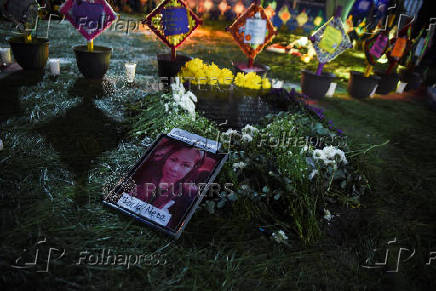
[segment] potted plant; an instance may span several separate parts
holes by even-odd
[[[277,33],[272,24],[265,11],[262,7],[259,0],[254,0],[250,7],[236,19],[232,25],[225,30],[230,32],[237,43],[248,58],[248,62],[236,62],[232,64],[237,72],[241,72],[245,73],[254,72],[260,75],[265,76],[270,69],[268,66],[261,64],[257,64],[254,62],[255,58],[263,49],[267,44],[271,42],[273,38]]]
[[[110,5],[104,0],[67,0],[59,10],[71,23],[88,41],[87,45],[80,45],[73,48],[79,70],[87,79],[102,79],[106,73],[109,67],[112,52],[112,48],[101,46],[94,46],[93,40],[105,30],[116,20],[116,16]]]
[[[435,26],[430,26],[429,29],[423,28],[414,40],[411,41],[411,48],[408,52],[406,60],[407,65],[406,69],[400,72],[402,82],[408,83],[405,87],[405,91],[412,90],[418,88],[421,84],[423,79],[419,73],[417,73],[415,69],[419,66],[421,62],[428,50],[432,46],[432,42],[435,30]]]
[[[395,74],[396,71],[400,62],[405,55],[411,48],[412,43],[411,40],[411,31],[413,20],[410,20],[409,23],[402,28],[398,30],[397,36],[390,41],[390,47],[386,55],[387,55],[389,62],[389,66],[385,74]],[[408,72],[405,74],[400,72],[399,79],[404,83],[408,83],[407,87],[409,87],[410,83],[414,83],[419,82],[419,75],[410,70],[410,76]]]
[[[316,72],[312,72],[307,70],[302,70],[301,85],[302,92],[311,98],[317,99],[324,97],[330,87],[330,85],[336,76],[331,73],[323,73],[323,68],[326,63],[331,61],[347,49],[353,47],[346,33],[342,22],[340,18],[342,7],[338,6],[336,10],[335,16],[328,21],[311,35],[310,39],[316,52],[319,62],[318,68]]]
[[[34,0],[13,1],[9,0],[0,7],[2,13],[4,17],[15,23],[18,29],[22,35],[10,38],[8,41],[16,61],[24,70],[43,70],[48,59],[49,51],[49,40],[46,38],[32,36],[32,30],[37,24],[39,4]]]
[[[393,13],[387,16],[388,22],[387,26],[383,28],[384,24],[381,19],[377,27],[376,31],[380,31],[364,41],[364,49],[365,55],[371,67],[368,67],[367,70],[372,70],[372,66],[375,66],[377,62],[376,62],[382,55],[386,53],[389,47],[389,33],[393,28],[393,23],[396,18],[396,14]],[[380,79],[377,86],[376,91],[377,94],[388,94],[396,89],[399,81],[399,75],[395,70],[391,71],[386,71],[376,70],[375,73]]]
[[[180,54],[176,54],[176,48],[180,46],[187,38],[202,22],[182,0],[164,0],[149,14],[146,17],[143,23],[147,25],[162,41],[166,45],[172,50],[170,54],[157,54],[158,64],[158,73],[160,77],[167,77],[169,85],[169,79],[175,77],[185,63],[191,59],[190,57]]]

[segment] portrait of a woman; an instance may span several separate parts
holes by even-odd
[[[143,165],[142,164],[133,177],[136,185],[135,191],[131,195],[162,210],[171,214],[171,219],[166,226],[172,229],[176,229],[197,196],[198,194],[198,183],[206,183],[211,171],[217,162],[214,158],[210,157],[208,153],[204,151],[181,142],[164,138],[160,142]]]

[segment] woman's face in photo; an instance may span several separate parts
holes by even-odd
[[[184,178],[194,167],[196,163],[200,158],[200,154],[198,150],[194,149],[183,149],[170,155],[166,161],[163,167],[162,174],[162,178],[161,182],[170,183],[174,183]]]
[[[170,146],[165,146],[167,147],[164,147],[155,151],[152,156],[151,161],[157,162],[155,161],[160,161],[171,148]]]

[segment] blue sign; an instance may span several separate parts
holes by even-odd
[[[182,34],[189,32],[189,25],[188,21],[186,8],[167,8],[162,10],[162,19],[164,31],[164,35],[167,36]]]

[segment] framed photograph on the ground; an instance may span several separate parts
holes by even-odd
[[[177,239],[181,234],[213,181],[227,159],[227,154],[219,153],[219,143],[180,129],[174,129],[167,135],[161,135],[132,169],[119,185],[118,185],[105,197],[104,202],[108,205],[124,212],[153,227],[163,231]]]

